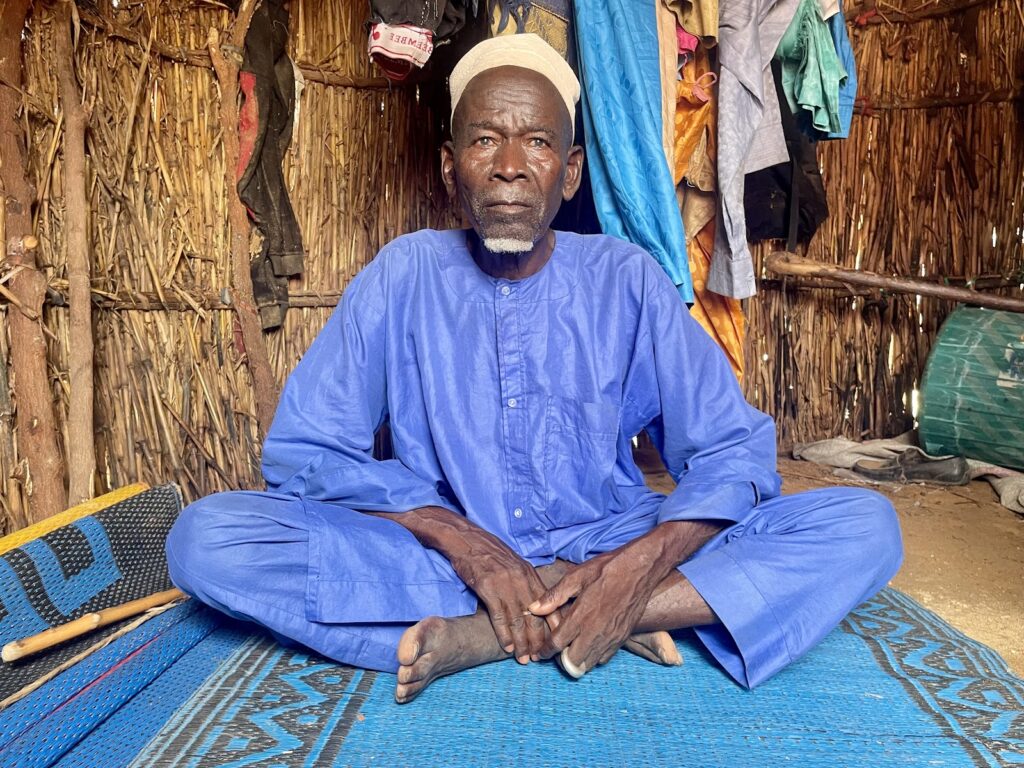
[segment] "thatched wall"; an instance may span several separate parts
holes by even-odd
[[[1024,71],[1024,16],[1017,0],[962,0],[951,7],[968,7],[966,12],[943,12],[944,5],[900,3],[918,13],[909,19],[886,2],[865,27],[850,26],[864,106],[855,117],[849,140],[826,143],[820,153],[831,215],[807,251],[811,258],[886,274],[929,277],[962,285],[965,278],[1016,275],[1018,285],[1024,281],[1024,124],[1021,120]],[[749,305],[748,398],[776,417],[782,445],[841,434],[852,438],[890,436],[912,427],[912,401],[934,336],[952,306],[949,302],[904,295],[851,297],[849,291],[798,291],[771,279]],[[863,13],[863,8],[852,8],[847,18]],[[1019,288],[1003,292],[1021,297]]]
[[[90,117],[87,178],[96,354],[96,440],[100,491],[134,481],[179,482],[188,498],[229,487],[257,485],[259,446],[251,382],[234,312],[221,301],[231,273],[216,80],[205,51],[208,29],[228,27],[231,16],[204,4],[173,0],[98,13],[84,8],[75,64]],[[924,97],[974,96],[1017,87],[1023,35],[1013,0],[977,3],[972,11],[913,23],[869,24],[854,35],[863,94],[877,111],[856,117],[851,139],[826,146],[823,157],[832,216],[810,248],[810,255],[828,261],[903,275],[965,276],[1005,274],[1020,267],[1024,152],[1016,99],[922,109],[905,102]],[[454,222],[437,177],[438,119],[414,88],[383,89],[365,57],[364,4],[345,0],[292,1],[293,57],[309,76],[286,173],[309,253],[305,274],[290,286],[296,302],[283,329],[265,336],[274,373],[281,382],[321,327],[345,284],[381,245],[402,232]],[[929,345],[948,305],[905,297],[851,297],[840,292],[799,290],[768,275],[760,296],[747,303],[751,327],[746,388],[752,401],[778,418],[781,442],[834,435],[885,435],[903,429]],[[58,418],[66,425],[68,309],[58,304],[66,288],[61,115],[54,72],[53,24],[47,7],[37,3],[25,35],[26,113],[31,175],[37,189],[40,260],[49,266],[52,294],[45,313]],[[2,477],[17,471],[17,461],[0,452]],[[0,430],[12,433],[8,410],[0,400]]]
[[[96,441],[101,490],[135,481],[178,482],[189,499],[225,487],[253,487],[258,479],[259,438],[256,431],[251,384],[233,311],[221,302],[223,288],[230,285],[229,247],[216,78],[204,55],[209,27],[227,28],[232,16],[189,2],[134,5],[129,12],[108,11],[113,28],[84,13],[76,61],[86,103],[91,105],[88,178],[96,351]],[[273,370],[281,382],[323,325],[344,286],[384,243],[400,234],[426,226],[451,226],[439,177],[433,117],[412,88],[390,90],[371,70],[365,54],[365,8],[356,2],[300,0],[292,4],[293,57],[309,77],[365,80],[356,88],[307,80],[302,99],[302,114],[285,170],[308,252],[305,273],[290,286],[304,307],[290,309],[284,329],[266,335]],[[53,19],[41,4],[33,13],[25,40],[30,168],[39,189],[38,229],[40,261],[50,265],[52,286],[58,293],[66,289],[59,107],[53,66]],[[67,424],[67,307],[48,305],[45,314],[51,337],[51,367],[61,423]],[[178,63],[157,50],[181,53],[193,63]],[[152,29],[154,44],[145,52]]]

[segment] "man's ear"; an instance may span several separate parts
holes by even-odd
[[[564,201],[569,201],[576,193],[581,183],[583,170],[584,152],[583,147],[578,145],[574,145],[569,148],[567,157],[565,178],[563,184],[562,196]]]
[[[449,198],[454,198],[456,192],[455,175],[455,148],[452,141],[445,141],[441,147],[441,170],[442,180]]]

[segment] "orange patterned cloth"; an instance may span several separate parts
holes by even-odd
[[[707,49],[702,43],[683,66],[682,77],[676,84],[676,104],[674,126],[674,179],[679,188],[684,226],[687,237],[687,251],[695,298],[691,314],[725,352],[738,379],[743,380],[745,319],[740,301],[711,292],[706,289],[706,280],[714,247],[716,204],[716,181],[715,174],[717,106],[716,78]]]

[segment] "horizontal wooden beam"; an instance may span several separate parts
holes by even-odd
[[[92,295],[93,306],[98,309],[122,311],[160,311],[233,310],[230,289],[225,289],[218,293],[211,292],[198,294],[188,293],[180,289],[174,292],[165,289],[162,296],[154,292],[122,292],[114,294],[94,289]],[[296,308],[332,308],[338,304],[343,291],[295,291],[288,294],[289,306]],[[65,307],[71,305],[66,293],[52,288],[47,291],[46,304],[55,307]],[[4,302],[0,294],[0,303]]]
[[[870,115],[879,111],[910,110],[923,110],[965,106],[984,103],[1005,103],[1024,99],[1024,88],[1005,88],[988,91],[954,95],[923,96],[907,98],[891,98],[887,101],[877,101],[870,97],[858,97],[854,109],[855,114]]]
[[[884,10],[878,8],[878,3],[874,0],[848,7],[845,11],[845,18],[856,25],[863,26],[881,24],[898,24],[915,23],[924,20],[942,18],[955,14],[964,12],[974,7],[991,4],[994,0],[947,0],[911,11],[905,11],[883,2]]]
[[[394,85],[385,78],[360,77],[325,69],[307,62],[296,62],[305,80],[333,86],[360,89],[389,90]],[[89,26],[104,33],[108,38],[122,40],[144,50],[149,44],[132,31],[84,7],[79,7],[80,19]],[[209,52],[205,49],[192,49],[170,46],[154,40],[150,46],[150,53],[164,59],[188,65],[212,69],[212,64]]]
[[[887,276],[867,271],[847,268],[815,261],[784,251],[778,251],[768,256],[765,262],[767,269],[775,273],[815,281],[826,280],[839,283],[878,289],[886,292],[928,296],[989,308],[1024,313],[1024,299],[983,294],[969,289],[942,285],[918,278]]]

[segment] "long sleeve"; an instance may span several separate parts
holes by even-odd
[[[663,283],[652,291],[639,333],[626,391],[677,485],[659,509],[659,522],[693,519],[741,521],[759,501],[779,495],[780,481],[776,471],[775,428],[770,418],[747,404],[725,357],[703,329],[691,318],[675,291]]]
[[[287,381],[271,428],[264,445],[262,464],[269,491],[342,504],[361,511],[399,512],[430,505],[452,508],[452,504],[441,497],[433,483],[415,474],[399,460],[378,461],[371,456],[375,434],[387,417],[386,326],[385,301],[386,283],[382,257],[378,257],[352,281],[339,305]]]

